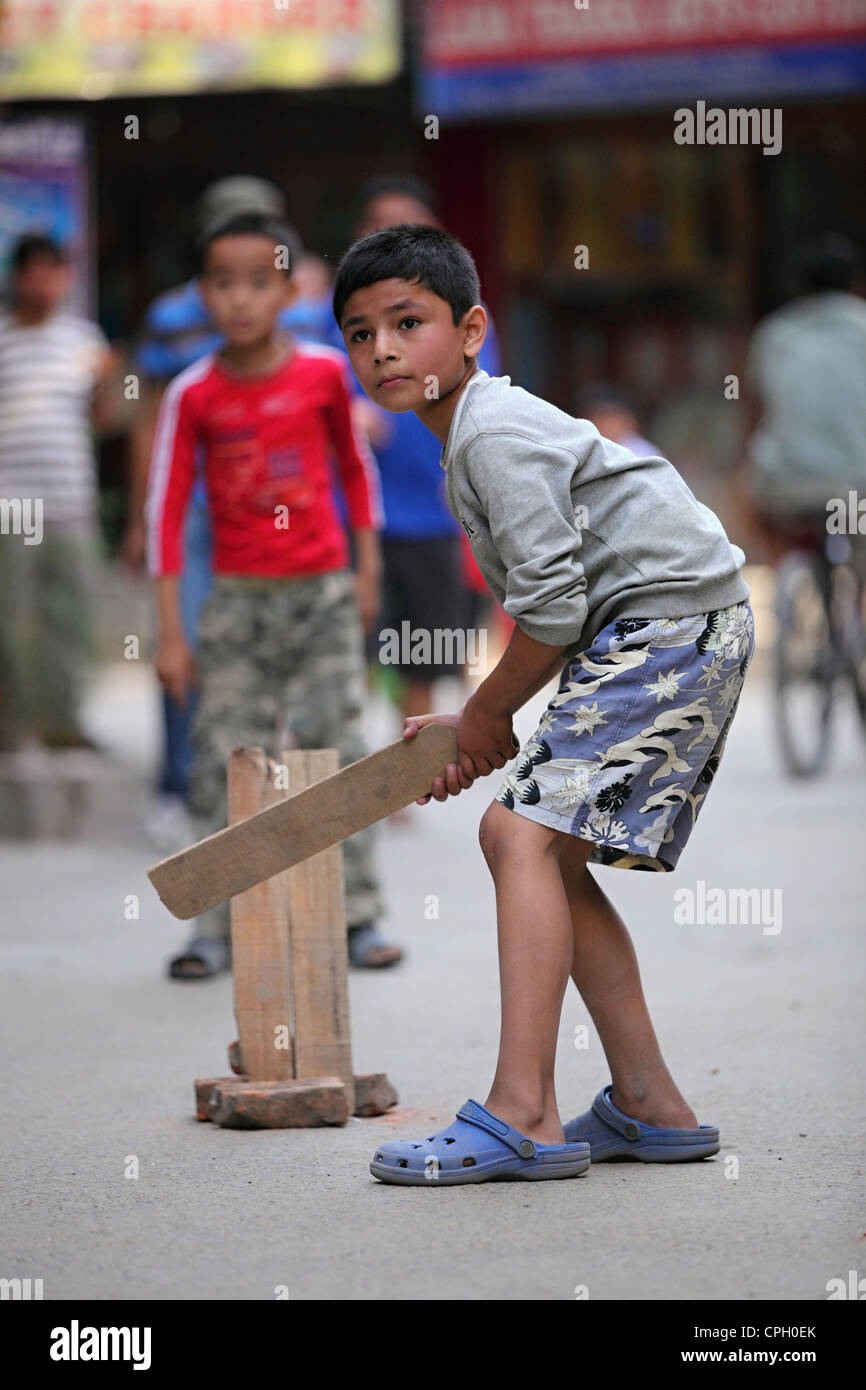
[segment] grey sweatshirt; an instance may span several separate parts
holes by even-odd
[[[501,377],[477,369],[461,392],[439,462],[446,473],[446,498],[451,511],[464,527],[479,568],[494,594],[527,636],[575,654],[590,644],[602,627],[621,616],[683,618],[730,605],[751,596],[742,574],[745,553],[729,541],[717,516],[696,498],[672,464],[660,457],[642,458],[603,437],[589,421],[573,417]]]

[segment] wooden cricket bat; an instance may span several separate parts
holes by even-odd
[[[148,876],[168,910],[181,919],[189,919],[306,859],[427,794],[449,762],[458,762],[457,726],[434,723],[425,726],[411,739],[402,738],[325,778],[309,788],[216,833],[147,869]]]

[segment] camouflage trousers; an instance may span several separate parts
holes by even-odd
[[[0,749],[13,749],[26,737],[59,739],[76,734],[81,701],[98,652],[94,606],[104,558],[104,545],[97,523],[84,520],[77,522],[45,524],[39,544],[26,544],[23,535],[0,533]]]
[[[343,569],[310,576],[278,578],[217,576],[200,618],[198,646],[199,698],[191,733],[194,757],[190,778],[189,803],[198,837],[213,833],[227,824],[227,759],[236,746],[260,746],[277,761],[285,746],[337,749],[340,769],[368,754],[361,728],[365,678],[362,630],[352,569]],[[372,825],[342,841],[347,927],[377,919],[383,912],[376,865],[376,825]],[[227,902],[199,916],[196,930],[199,935],[227,938],[231,929]]]

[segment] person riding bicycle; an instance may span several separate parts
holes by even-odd
[[[862,721],[866,727],[866,513],[866,468],[866,303],[851,291],[857,266],[855,248],[841,236],[830,235],[802,248],[797,257],[801,294],[758,324],[749,347],[745,372],[745,391],[750,429],[746,448],[733,480],[745,528],[756,531],[775,570],[774,725],[785,767],[794,775],[815,775],[827,765],[834,694],[843,675],[850,675]],[[856,578],[839,588],[835,578],[840,565]]]
[[[855,248],[846,238],[832,233],[802,247],[795,258],[801,293],[759,323],[749,344],[744,383],[749,428],[747,445],[733,478],[746,517],[759,531],[774,564],[791,544],[810,537],[813,543],[833,530],[828,521],[844,501],[849,539],[854,552],[863,552],[863,543],[857,539],[858,503],[866,500],[866,302],[851,290],[859,264]]]

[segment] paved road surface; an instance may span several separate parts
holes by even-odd
[[[122,833],[100,844],[0,842],[4,1104],[0,1275],[43,1278],[45,1297],[270,1299],[283,1283],[294,1299],[572,1299],[579,1284],[595,1299],[823,1299],[828,1279],[866,1268],[863,1212],[863,886],[866,748],[848,713],[830,776],[808,787],[781,777],[771,746],[767,687],[756,668],[744,695],[723,767],[675,876],[595,870],[632,929],[666,1058],[698,1115],[721,1126],[723,1147],[717,1160],[686,1166],[600,1165],[583,1178],[562,1182],[403,1190],[379,1184],[366,1169],[377,1142],[387,1137],[419,1137],[447,1123],[468,1095],[483,1101],[495,1063],[498,1009],[494,897],[477,841],[477,822],[495,790],[494,777],[446,804],[412,808],[409,826],[385,826],[380,849],[390,911],[387,930],[409,950],[398,971],[352,973],[351,998],[356,1071],[386,1070],[400,1093],[400,1110],[338,1129],[233,1133],[195,1122],[192,1079],[226,1072],[225,1047],[234,1035],[229,977],[193,984],[166,981],[162,963],[186,938],[151,891],[143,870],[157,855],[137,836]],[[782,928],[676,924],[673,892],[701,880],[709,887],[760,887],[782,891]],[[573,1048],[574,1028],[588,1019],[571,987],[561,1027],[557,1085],[564,1119],[584,1108],[608,1075],[593,1031],[587,1052]],[[96,692],[96,721],[146,766],[155,735],[149,697],[119,670],[126,701]],[[370,745],[398,735],[380,704],[369,710]],[[532,732],[544,695],[517,717],[521,740]],[[140,894],[141,920],[124,920],[124,899]],[[439,921],[424,919],[427,895],[439,896]],[[138,1156],[140,1178],[123,1177],[128,1155]]]

